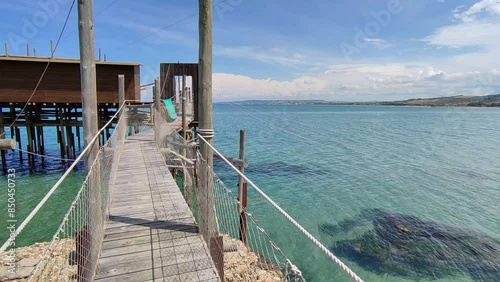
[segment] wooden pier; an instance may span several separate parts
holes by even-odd
[[[4,126],[10,127],[10,134],[4,135],[0,138],[10,138],[16,140],[19,151],[19,160],[22,164],[26,156],[30,168],[35,168],[35,154],[45,155],[45,138],[50,136],[44,135],[44,127],[55,127],[56,139],[59,145],[61,159],[75,159],[82,147],[83,139],[81,135],[82,123],[81,85],[80,76],[80,59],[16,56],[6,55],[0,55],[0,133],[5,132]],[[99,127],[103,126],[114,114],[120,105],[118,86],[118,75],[125,75],[124,99],[130,101],[140,100],[140,64],[125,62],[112,62],[96,61],[97,81],[97,111]],[[108,128],[101,136],[101,145],[111,135]],[[6,169],[5,151],[1,151],[2,169]],[[22,133],[26,129],[26,140],[22,140]],[[44,164],[43,156],[40,163]]]
[[[111,193],[110,215],[105,232],[105,236],[100,257],[96,281],[183,281],[219,281],[216,270],[208,249],[197,227],[192,214],[155,143],[154,130],[150,130],[128,137],[124,145],[123,153],[118,165],[118,170],[114,187]]]

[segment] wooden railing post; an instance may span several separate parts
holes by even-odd
[[[245,181],[242,186],[242,195],[240,199],[241,205],[242,207],[240,213],[240,239],[243,243],[243,244],[247,245],[246,240],[247,220],[246,216],[247,202],[247,184]]]

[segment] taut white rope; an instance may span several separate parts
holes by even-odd
[[[242,173],[228,160],[216,149],[200,135],[197,136],[204,142],[216,153],[220,155],[223,160],[249,184],[265,199],[276,209],[290,222],[325,254],[330,259],[356,282],[363,282],[363,280],[346,265],[331,252],[320,242],[296,221],[285,211],[268,196],[256,185],[247,177]]]
[[[79,155],[68,169],[63,175],[38,204],[26,218],[18,227],[15,232],[16,238],[19,234],[26,226],[41,208],[74,168],[92,146],[94,146],[95,141],[97,140],[104,129],[109,126],[118,115],[119,112],[123,110],[126,102],[124,102],[119,109],[111,119],[101,128],[90,142]],[[4,252],[10,244],[14,239],[10,238],[0,247],[0,253]]]

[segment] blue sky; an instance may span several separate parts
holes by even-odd
[[[459,95],[483,95],[500,93],[500,0],[356,0],[348,1],[316,0],[312,1],[296,0],[214,0],[214,28],[213,87],[215,100],[267,99],[320,99],[342,101],[396,100],[408,98]],[[159,62],[196,62],[198,58],[197,0],[95,0],[95,46],[107,54],[108,60],[138,62],[144,65],[141,70],[142,83],[150,83],[158,74]],[[25,54],[26,42],[37,49],[37,55],[49,55],[49,40],[56,40],[72,0],[1,0],[0,40],[9,42],[11,54]],[[60,45],[56,53],[56,57],[78,57],[77,16],[75,7]]]

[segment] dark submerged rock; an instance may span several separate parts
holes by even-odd
[[[472,231],[464,230],[428,221],[424,221],[415,216],[388,212],[377,209],[364,211],[352,219],[345,220],[336,225],[330,224],[321,224],[318,229],[324,234],[335,236],[349,231],[360,226],[373,225],[371,229],[356,239],[338,241],[331,249],[334,253],[356,262],[365,269],[378,273],[388,273],[415,279],[430,278],[440,278],[454,276],[464,273],[468,274],[472,279],[480,281],[500,281],[500,242],[492,238]]]

